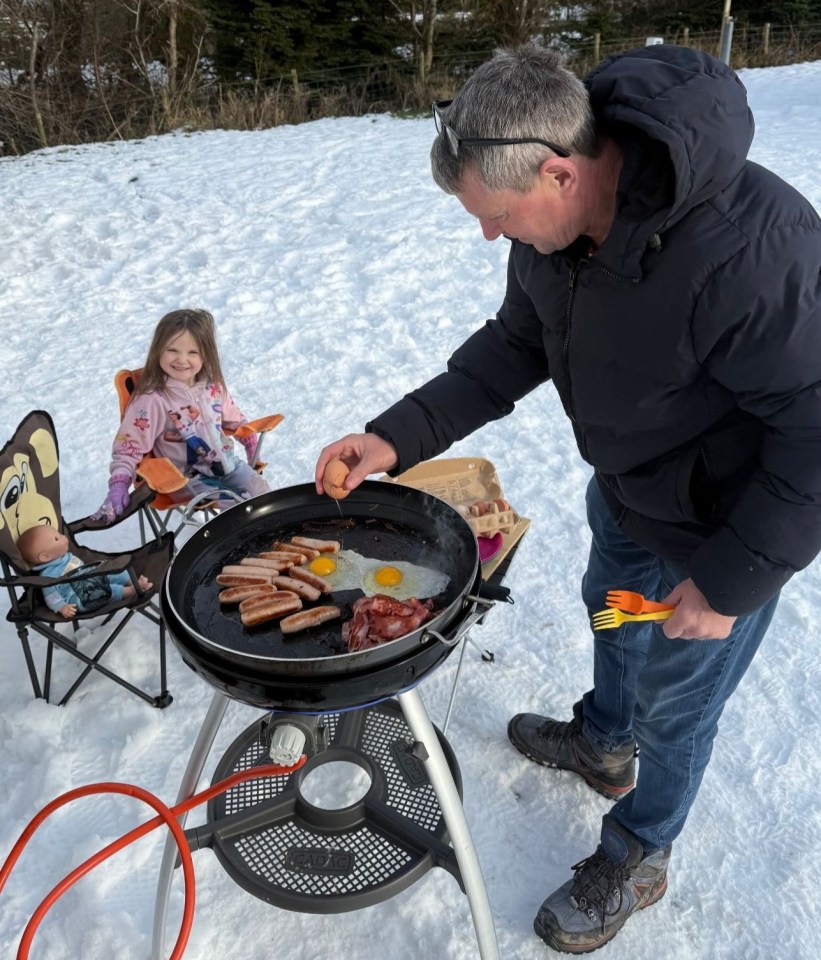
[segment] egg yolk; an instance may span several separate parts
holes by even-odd
[[[337,566],[334,560],[324,556],[320,556],[312,560],[308,565],[310,570],[314,573],[320,576],[327,576],[335,571]]]
[[[385,566],[377,569],[374,574],[374,578],[377,584],[381,586],[390,587],[398,585],[403,580],[403,575],[400,570],[392,566]]]

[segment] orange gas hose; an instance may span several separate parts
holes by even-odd
[[[157,811],[158,816],[144,823],[104,848],[76,868],[53,888],[37,909],[25,929],[17,954],[17,960],[28,960],[30,947],[39,924],[53,904],[83,876],[111,856],[165,823],[172,832],[182,860],[185,900],[180,932],[169,960],[181,960],[192,929],[195,898],[195,881],[191,853],[177,817],[244,781],[269,776],[277,776],[294,772],[307,761],[303,755],[298,762],[291,767],[272,765],[254,767],[232,775],[170,808],[148,791],[134,785],[109,782],[89,785],[71,790],[52,801],[37,814],[25,829],[0,870],[0,894],[20,855],[38,827],[50,814],[64,805],[83,796],[106,793],[126,795],[142,800]]]

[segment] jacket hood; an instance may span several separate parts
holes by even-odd
[[[585,80],[600,130],[618,140],[626,154],[619,185],[617,228],[625,273],[636,274],[640,257],[652,235],[673,226],[695,206],[720,193],[742,170],[753,138],[754,124],[743,84],[728,66],[699,50],[669,45],[656,45],[622,53],[605,60]]]

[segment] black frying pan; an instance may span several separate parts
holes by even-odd
[[[443,634],[475,607],[469,597],[480,581],[477,543],[469,524],[446,502],[410,487],[368,480],[340,502],[318,496],[310,483],[274,491],[229,509],[197,531],[181,549],[170,566],[160,599],[171,635],[187,663],[229,695],[255,704],[293,709],[329,708],[327,697],[340,702],[355,690],[354,702],[360,703],[394,693],[416,680],[445,657],[451,648],[431,632]],[[443,593],[434,598],[434,617],[419,629],[395,641],[350,654],[341,640],[341,621],[331,621],[304,633],[283,637],[275,621],[250,630],[242,626],[237,609],[220,607],[215,577],[223,565],[268,548],[274,540],[286,540],[295,535],[341,540],[343,547],[381,561],[404,560],[448,573],[450,580]],[[321,598],[317,604],[332,602],[342,607],[344,620],[349,618],[352,603],[364,594],[358,590]]]

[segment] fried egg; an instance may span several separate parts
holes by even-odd
[[[360,589],[368,596],[383,594],[399,600],[406,600],[411,597],[423,599],[435,596],[445,589],[450,579],[447,574],[422,566],[401,560],[383,561],[365,557],[353,550],[342,550],[330,556],[324,555],[316,558],[307,565],[311,571],[327,580],[331,587],[331,592]]]
[[[362,564],[366,562],[365,558],[354,551],[346,550],[341,550],[331,555],[321,555],[310,561],[307,566],[311,572],[325,579],[331,585],[331,592],[360,589]]]

